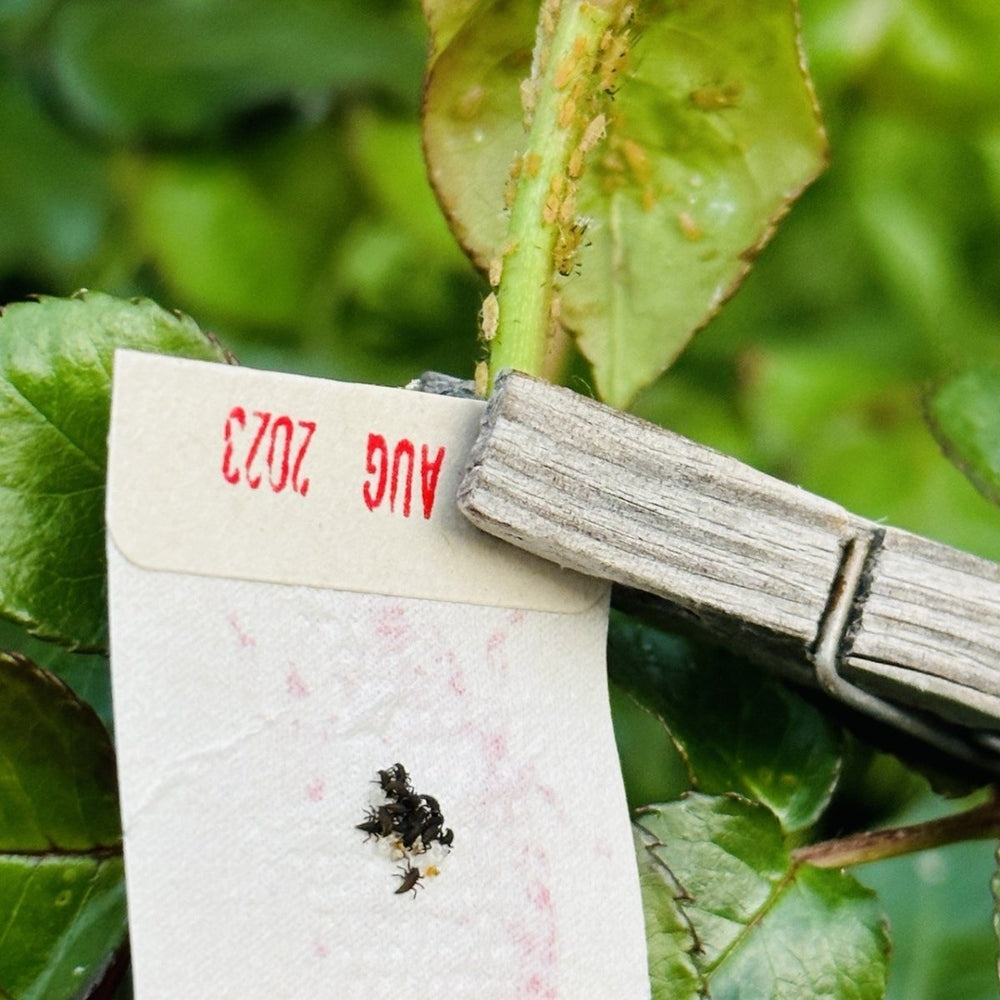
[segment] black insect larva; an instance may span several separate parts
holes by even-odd
[[[385,793],[393,798],[408,794],[412,794],[413,790],[407,772],[402,764],[396,763],[390,769],[378,771],[378,782]]]
[[[407,864],[397,876],[401,879],[401,883],[395,891],[395,894],[402,894],[412,890],[414,898],[416,898],[416,888],[424,888],[419,885],[422,876],[418,868],[411,865]]]
[[[367,834],[366,840],[373,836],[381,836],[381,829],[382,825],[378,819],[370,819],[356,825],[356,829],[363,831]]]
[[[412,863],[412,857],[429,851],[436,841],[442,848],[450,848],[453,841],[453,831],[443,828],[444,820],[438,800],[433,796],[415,792],[405,768],[400,762],[378,772],[375,781],[380,787],[385,800],[368,808],[364,820],[355,827],[366,833],[366,840],[372,837],[387,843],[395,859],[403,858],[405,862],[397,875],[401,882],[395,893],[400,895],[413,890],[414,898],[424,875]],[[437,869],[432,864],[425,873],[437,874]]]

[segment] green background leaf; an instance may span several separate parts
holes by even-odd
[[[49,272],[85,267],[98,252],[110,212],[111,194],[101,157],[37,112],[32,95],[22,81],[8,72],[0,61],[0,133],[4,138],[0,146],[0,249],[0,270],[32,268]]]
[[[714,793],[737,792],[767,805],[781,820],[785,830],[794,831],[813,824],[829,803],[841,768],[839,732],[820,712],[778,682],[763,676],[751,665],[730,654],[699,647],[682,639],[614,614],[610,627],[608,653],[610,678],[661,719],[688,761],[693,785],[701,791]]]
[[[335,91],[384,87],[411,102],[417,97],[425,47],[398,4],[330,2],[323,0],[291,0],[277,7],[268,0],[206,0],[193,4],[178,0],[147,0],[139,5],[125,0],[75,0],[55,18],[43,47],[50,49],[53,74],[61,96],[77,118],[102,131],[119,135],[148,134],[182,136],[215,126],[232,115],[272,101],[293,101],[309,114],[322,113]]]
[[[889,947],[885,922],[873,895],[845,873],[805,867],[793,868],[779,822],[767,808],[737,796],[711,797],[693,793],[679,801],[642,810],[637,820],[643,846],[667,869],[681,889],[680,906],[689,919],[699,944],[693,955],[714,999],[770,997],[774,1000],[797,1000],[810,996],[849,1000],[877,1000],[884,995]]]
[[[975,369],[953,377],[941,384],[929,395],[926,406],[927,415],[932,428],[945,453],[985,497],[995,504],[1000,504],[1000,373],[991,370]]]
[[[737,285],[787,206],[823,167],[826,146],[815,103],[799,56],[795,7],[787,0],[748,3],[719,0],[707,4],[665,3],[639,8],[632,34],[630,68],[619,75],[620,85],[608,115],[608,135],[587,161],[577,209],[589,225],[578,257],[581,274],[569,276],[560,287],[563,324],[578,336],[602,398],[621,407],[664,370]],[[456,234],[482,268],[501,255],[507,238],[503,189],[515,152],[524,145],[518,88],[529,67],[537,4],[478,4],[432,63],[425,103],[425,141],[432,178]]]
[[[88,294],[65,300],[51,299],[8,306],[0,317],[0,525],[0,611],[27,626],[31,632],[82,649],[102,649],[106,643],[106,592],[104,538],[104,485],[113,351],[123,347],[218,361],[225,360],[224,352],[204,335],[190,319],[169,313],[149,301],[126,302],[101,294]]]
[[[877,895],[890,920],[893,947],[887,1000],[991,1000],[998,995],[996,962],[997,941],[990,923],[995,904],[990,891],[990,879],[996,869],[995,842],[982,841],[954,844],[863,866],[857,874]],[[905,824],[938,818],[943,812],[940,802],[927,794],[892,821]],[[982,796],[964,803],[966,807],[982,800]]]
[[[997,955],[997,974],[1000,979],[1000,847],[993,853],[997,866],[992,876],[990,885],[993,898],[993,911],[992,922],[998,950]]]
[[[94,713],[59,680],[23,658],[0,653],[0,995],[20,1000],[61,1000],[78,996],[103,967],[109,954],[123,943],[126,928],[121,840],[114,758],[108,735]]]

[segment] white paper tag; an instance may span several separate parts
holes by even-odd
[[[108,544],[113,686],[136,1000],[194,996],[256,1000],[409,996],[453,998],[629,998],[649,996],[643,918],[630,830],[608,711],[604,655],[608,587],[560,570],[477,533],[456,513],[453,497],[482,412],[476,402],[121,352],[116,354],[108,487]],[[378,774],[403,764],[414,793],[381,792]],[[422,825],[429,842],[426,854],[393,846]]]

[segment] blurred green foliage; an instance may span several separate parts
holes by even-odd
[[[380,382],[403,382],[426,366],[471,375],[481,283],[450,235],[426,181],[417,117],[427,42],[418,6],[393,0],[364,4],[310,0],[276,5],[267,0],[154,0],[150,2],[6,0],[0,4],[0,291],[0,302],[44,292],[65,295],[86,286],[124,296],[143,294],[197,316],[251,365]]]
[[[408,0],[288,0],[0,0],[0,302],[91,287],[123,296],[143,294],[191,314],[250,365],[397,385],[430,367],[469,377],[476,357],[476,316],[486,284],[456,247],[425,179],[418,116],[427,39],[419,8]],[[833,149],[830,169],[798,202],[740,290],[659,382],[641,397],[636,412],[871,516],[994,558],[1000,558],[1000,515],[947,461],[921,419],[921,398],[928,388],[972,364],[1000,367],[1000,27],[1000,5],[988,0],[801,0],[805,45]],[[993,853],[975,844],[858,871],[879,889],[895,926],[890,997],[994,996],[988,882]],[[644,730],[639,711],[616,694],[617,722],[633,802],[679,793],[681,768],[656,723]],[[912,785],[879,784],[865,768],[852,787],[895,808],[912,799]],[[91,684],[81,660],[63,674],[108,714],[106,683]],[[585,364],[577,361],[578,389],[591,383]]]
[[[456,247],[426,182],[417,123],[427,36],[415,2],[383,0],[360,6],[341,0],[300,0],[278,7],[264,0],[62,0],[4,0],[0,13],[0,302],[42,292],[65,295],[84,285],[120,295],[147,294],[213,328],[246,364],[394,384],[432,367],[467,377],[476,357],[476,313],[486,285]],[[795,207],[737,295],[636,407],[639,412],[855,509],[995,558],[1000,556],[997,516],[942,456],[921,420],[919,400],[928,385],[975,362],[1000,363],[1000,100],[993,59],[1000,46],[1000,8],[977,0],[949,3],[946,17],[934,0],[801,0],[805,44],[833,149],[831,168]],[[583,389],[591,382],[584,363],[577,363]]]

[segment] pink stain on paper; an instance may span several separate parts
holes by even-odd
[[[382,638],[390,641],[390,645],[394,648],[402,648],[408,641],[411,629],[410,625],[406,618],[406,607],[399,602],[388,606],[378,617],[375,628],[376,634]]]
[[[504,630],[496,630],[488,636],[486,647],[486,659],[488,667],[492,670],[506,671],[508,665],[505,653],[505,647],[507,636]]]
[[[321,801],[325,795],[325,782],[321,779],[315,779],[307,785],[306,792],[306,796],[310,801],[315,802]]]
[[[544,851],[539,848],[531,849],[525,848],[522,859],[516,867],[526,880],[526,919],[509,924],[508,931],[520,954],[522,972],[517,987],[516,997],[549,999],[557,997],[556,973],[558,956],[555,908],[547,880],[548,860]]]
[[[491,770],[495,769],[501,761],[508,756],[508,749],[505,735],[501,732],[495,732],[490,734],[484,734],[484,746],[486,760]]]
[[[551,863],[545,850],[536,844],[525,843],[511,867],[516,883],[522,887],[523,896],[517,917],[508,921],[505,926],[506,936],[516,952],[510,995],[519,1000],[549,1000],[558,996],[559,949],[555,902],[553,896]],[[477,732],[485,771],[484,804],[489,812],[490,822],[509,830],[516,829],[522,821],[524,811],[542,807],[560,812],[559,796],[541,780],[532,761],[522,761],[516,747],[511,747],[511,735],[502,727],[482,727]]]
[[[229,615],[228,621],[236,636],[237,642],[241,648],[251,648],[256,647],[257,641],[255,637],[248,631],[244,628],[238,616],[235,612]]]
[[[298,698],[304,698],[310,693],[307,685],[299,673],[294,665],[293,665],[286,676],[286,691],[291,697]]]
[[[508,613],[505,617],[507,627],[495,629],[487,638],[486,647],[486,658],[488,666],[492,670],[506,671],[508,666],[506,647],[510,632],[517,629],[525,619],[525,612],[521,610],[515,610]]]
[[[447,676],[448,686],[453,693],[460,696],[465,694],[467,690],[467,683],[465,675],[454,649],[449,648],[436,657],[436,666],[440,674]]]

